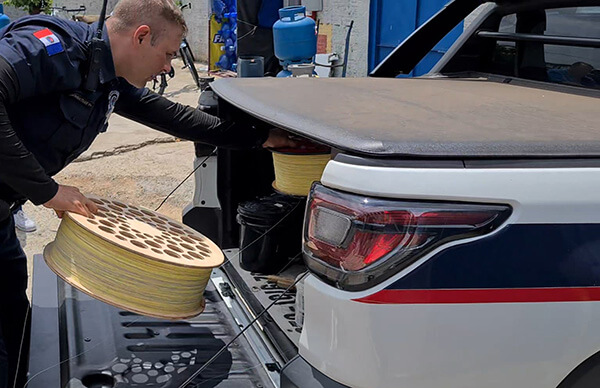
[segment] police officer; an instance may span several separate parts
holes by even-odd
[[[27,277],[26,258],[16,238],[11,210],[27,200],[54,209],[60,217],[66,210],[88,216],[97,212],[97,207],[76,188],[58,184],[51,177],[88,148],[98,134],[106,130],[110,114],[114,112],[180,138],[233,148],[291,146],[289,139],[279,132],[257,127],[239,126],[192,108],[172,102],[144,88],[146,82],[162,72],[168,72],[187,28],[180,10],[169,0],[120,0],[104,28],[98,87],[92,92],[83,87],[90,55],[89,43],[97,27],[45,16],[24,17],[9,25],[0,36],[0,333],[0,379],[5,375],[0,387],[24,387],[27,356],[22,356],[19,365],[19,353],[26,355],[29,347],[27,321],[29,306],[26,296]]]

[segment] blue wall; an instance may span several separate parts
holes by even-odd
[[[417,28],[442,8],[449,0],[371,0],[369,42],[369,71],[373,70],[393,49],[413,32]],[[417,66],[410,75],[415,76],[427,73],[443,55],[463,31],[463,24],[461,23],[442,40]]]

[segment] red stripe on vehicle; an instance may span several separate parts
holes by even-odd
[[[559,302],[600,301],[600,287],[584,287],[574,288],[522,288],[500,289],[457,289],[401,290],[382,290],[372,295],[354,300],[358,302],[372,304],[459,304],[482,303],[526,303]]]

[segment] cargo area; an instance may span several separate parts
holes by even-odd
[[[276,178],[272,153],[267,150],[236,151],[222,149],[215,155],[207,155],[201,144],[196,144],[196,163],[206,167],[196,171],[193,202],[183,209],[183,222],[209,237],[222,248],[226,258],[224,266],[214,269],[205,294],[206,310],[193,319],[172,321],[142,316],[104,303],[79,291],[56,276],[46,264],[42,255],[35,255],[34,262],[32,300],[32,325],[28,387],[131,387],[135,386],[244,388],[249,387],[279,387],[282,368],[297,356],[302,324],[302,283],[292,284],[307,272],[301,253],[302,234],[307,196],[286,194],[274,189]],[[209,360],[211,365],[190,383],[185,382]],[[315,148],[324,162],[330,158],[329,148]],[[210,180],[218,168],[224,179]],[[313,179],[309,179],[302,187],[306,195]],[[282,189],[294,181],[284,182],[279,174]],[[206,207],[213,203],[220,203],[218,208]],[[316,174],[320,174],[325,164],[321,163]],[[233,338],[247,328],[238,339]]]
[[[215,270],[206,292],[206,310],[191,320],[171,321],[146,317],[119,309],[92,298],[68,285],[56,276],[45,264],[42,256],[38,255],[35,259],[32,339],[28,387],[127,387],[139,385],[154,387],[179,387],[197,370],[227,344],[258,314],[284,291],[276,282],[268,281],[266,276],[254,275],[240,269],[233,259],[224,271]],[[252,327],[236,340],[204,371],[187,386],[196,387],[242,388],[247,387],[278,387],[281,367],[296,355],[300,331],[295,321],[295,293],[290,293],[280,300]],[[228,258],[237,259],[238,250],[227,250]],[[288,269],[288,274],[302,269],[295,265]]]

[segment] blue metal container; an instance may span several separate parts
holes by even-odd
[[[0,30],[7,26],[10,22],[10,19],[4,12],[3,4],[0,4]]]
[[[317,40],[314,21],[306,16],[306,8],[303,6],[294,6],[280,9],[279,14],[280,18],[273,26],[274,50],[275,54],[284,68],[293,63],[310,63],[315,55],[317,50]]]

